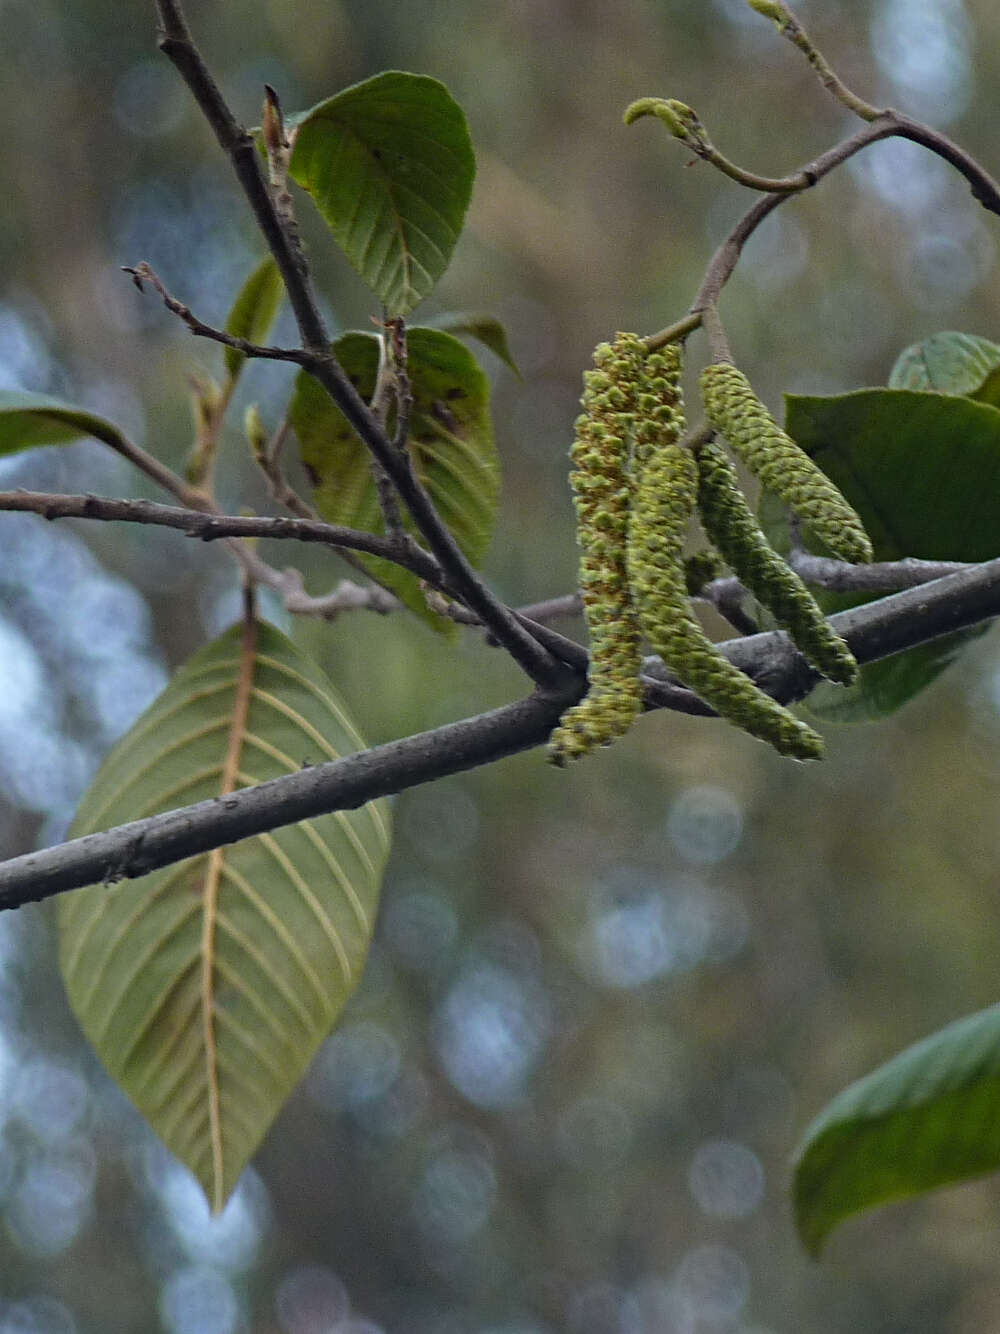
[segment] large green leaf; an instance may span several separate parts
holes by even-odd
[[[290,164],[291,177],[310,193],[344,253],[392,315],[404,314],[425,297],[445,270],[463,226],[475,174],[475,160],[464,114],[445,87],[433,78],[391,70],[364,81],[315,106],[298,120]]]
[[[64,444],[84,436],[91,436],[118,448],[124,443],[122,433],[112,424],[90,412],[46,395],[20,391],[0,391],[0,456],[24,449],[51,444]]]
[[[284,287],[277,265],[272,257],[268,256],[259,263],[243,284],[230,311],[225,327],[226,333],[260,344],[266,337],[275,319],[284,294]],[[236,382],[246,360],[245,355],[233,347],[225,347],[225,364],[230,380]]]
[[[858,511],[872,539],[877,561],[896,560],[906,556],[976,562],[1000,555],[996,497],[1000,494],[1000,410],[987,404],[931,392],[873,389],[832,397],[787,397],[786,429],[836,483]],[[809,710],[830,721],[872,720],[891,713],[935,679],[978,630],[940,640],[863,668],[857,683],[848,688],[820,685],[809,698]],[[823,594],[821,603],[828,612],[869,599]],[[780,543],[781,536],[772,504],[765,503],[761,511],[766,530]]]
[[[482,561],[492,535],[500,484],[499,463],[492,432],[489,381],[463,343],[443,331],[415,326],[408,331],[408,372],[414,401],[408,440],[416,471],[464,554],[475,566]],[[327,521],[381,533],[385,529],[372,476],[370,455],[329,396],[313,377],[299,373],[288,416],[300,442],[302,460],[314,484],[316,506]],[[337,341],[333,347],[344,369],[365,399],[374,392],[378,363],[378,338],[367,333],[349,332]],[[441,618],[429,614],[417,578],[387,561],[365,557],[364,565],[416,612],[441,627]]]
[[[59,900],[60,963],[73,1009],[103,1063],[175,1155],[193,1170],[218,1211],[358,981],[369,944],[390,835],[386,803],[377,802],[267,833],[126,882],[76,891]],[[364,746],[336,692],[321,670],[277,630],[261,622],[254,633],[235,627],[196,654],[110,754],[82,802],[71,833],[79,835],[233,791]]]
[[[930,391],[951,395],[967,396],[1000,407],[1000,345],[979,336],[955,332],[940,332],[905,349],[895,363],[888,382],[890,388]]]
[[[1000,1169],[1000,1005],[957,1021],[906,1050],[838,1095],[806,1132],[795,1166],[794,1197],[798,1229],[808,1249],[816,1255],[827,1236],[840,1221],[868,1208]]]

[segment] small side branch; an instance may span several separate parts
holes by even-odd
[[[421,578],[436,584],[443,582],[442,571],[430,555],[414,544],[403,552],[387,537],[317,520],[279,516],[239,516],[180,508],[143,500],[130,500],[87,495],[38,493],[18,490],[0,493],[0,511],[32,512],[46,519],[79,518],[102,521],[121,521],[173,528],[203,541],[212,541],[244,537],[292,540],[375,555],[402,565]]]
[[[144,261],[134,266],[123,266],[123,272],[128,273],[140,292],[144,291],[144,283],[148,282],[159,295],[167,309],[180,318],[193,335],[205,338],[236,350],[251,358],[282,361],[303,365],[309,364],[310,356],[301,349],[290,349],[258,345],[207,324],[196,317],[189,307],[171,295],[150,265]]]
[[[787,194],[801,191],[813,183],[806,170],[801,170],[789,176],[774,178],[747,171],[724,156],[711,141],[703,124],[692,108],[674,99],[647,97],[632,103],[623,114],[626,126],[643,116],[651,115],[665,124],[671,134],[683,143],[699,158],[709,163],[736,183],[761,192]]]
[[[824,87],[838,102],[863,120],[872,121],[880,115],[880,111],[853,92],[832,69],[822,52],[817,48],[799,20],[782,0],[747,0],[753,9],[775,22],[781,34],[795,46],[806,58]]]
[[[974,198],[990,212],[1000,215],[1000,185],[978,162],[946,136],[889,108],[879,112],[855,133],[817,157],[797,174],[807,178],[807,187],[813,186],[856,154],[875,143],[888,138],[901,137],[920,144],[947,162],[964,177]],[[769,193],[755,203],[744,215],[714,253],[688,316],[643,340],[648,351],[655,351],[672,342],[681,341],[703,322],[704,312],[717,306],[722,292],[738,263],[747,242],[769,215],[792,195],[788,193]]]

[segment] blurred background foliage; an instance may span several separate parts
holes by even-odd
[[[166,1156],[86,1052],[64,1004],[44,908],[0,918],[0,1334],[239,1334],[842,1334],[847,1331],[968,1334],[1000,1326],[1000,1195],[995,1178],[848,1224],[816,1266],[795,1241],[786,1196],[789,1157],[802,1128],[834,1092],[909,1041],[997,998],[1000,658],[993,635],[899,716],[875,727],[831,731],[825,764],[799,768],[722,725],[653,715],[612,751],[558,774],[537,753],[403,796],[378,935],[364,984],[220,1221],[210,1220],[194,1182]],[[520,602],[570,589],[576,564],[565,462],[582,369],[595,342],[620,327],[650,332],[684,313],[708,256],[750,197],[686,156],[654,121],[623,129],[620,111],[639,95],[677,96],[696,107],[723,151],[750,168],[778,174],[811,157],[850,128],[796,53],[740,0],[419,0],[202,0],[189,16],[239,115],[256,122],[266,79],[295,110],[388,66],[438,75],[467,110],[480,164],[469,228],[428,310],[489,310],[507,323],[523,384],[489,357],[506,490],[488,575],[507,599]],[[0,385],[54,392],[103,412],[177,467],[190,440],[189,376],[222,366],[118,270],[145,258],[201,317],[219,321],[261,248],[216,147],[155,44],[152,5],[90,0],[1,0]],[[60,837],[94,766],[179,662],[234,615],[237,580],[222,551],[165,531],[59,524],[5,514],[0,631],[0,839],[10,855]],[[826,393],[885,381],[898,349],[940,328],[999,337],[997,225],[943,166],[913,145],[888,142],[779,212],[754,240],[722,306],[738,357],[775,407],[783,390]],[[997,170],[1000,14],[990,0],[802,0],[799,10],[836,67],[866,96],[931,120]],[[513,667],[470,635],[451,648],[413,620],[355,615],[294,628],[339,683],[371,741],[480,711],[524,689]],[[3,460],[0,485],[147,495],[147,482],[92,442]],[[313,258],[333,327],[369,327],[372,302],[302,206]],[[223,456],[220,498],[228,509],[265,504],[235,430]],[[287,367],[250,367],[239,393],[277,421],[292,377]],[[331,557],[296,550],[317,593],[340,575]]]

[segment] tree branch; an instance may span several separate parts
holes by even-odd
[[[965,178],[975,199],[987,210],[1000,216],[1000,184],[974,159],[945,135],[892,109],[885,109],[849,137],[827,150],[788,179],[803,179],[802,189],[810,188],[858,152],[886,138],[899,137],[918,143],[946,161]],[[643,340],[648,351],[657,351],[668,343],[685,339],[701,321],[702,311],[716,307],[722,291],[736,267],[746,243],[770,213],[801,190],[767,194],[749,209],[713,254],[699,290],[687,316]]]
[[[435,585],[445,583],[442,572],[434,558],[413,543],[402,551],[394,540],[384,536],[315,520],[277,516],[239,516],[169,506],[150,501],[110,498],[91,495],[52,494],[19,490],[0,493],[0,511],[32,512],[48,520],[69,517],[103,521],[122,521],[173,528],[205,542],[242,537],[294,540],[361,552],[393,561]]]
[[[144,292],[144,283],[148,282],[161,298],[165,307],[182,321],[194,336],[202,337],[238,351],[249,358],[281,361],[304,365],[310,361],[310,354],[299,347],[289,349],[256,344],[207,324],[194,315],[190,308],[172,295],[149,264],[143,261],[133,266],[123,266],[122,271],[130,275],[139,292]]]
[[[233,116],[194,43],[179,0],[155,0],[162,28],[159,45],[184,79],[229,158],[283,279],[298,326],[304,351],[311,354],[306,364],[392,481],[456,595],[471,609],[532,680],[544,688],[558,690],[568,681],[565,665],[551,655],[524,627],[480,579],[438,513],[415,472],[408,451],[396,449],[331,352],[330,336],[320,313],[305,262],[283,222],[263,173],[253,139]]]
[[[565,706],[573,702],[582,688],[579,684],[556,695],[537,695],[487,713],[292,774],[206,802],[151,817],[0,863],[0,907],[13,907],[85,885],[136,876],[255,834],[336,810],[356,808],[367,801],[492,762],[543,743]],[[831,617],[861,663],[872,662],[1000,615],[1000,558]],[[720,649],[773,696],[785,703],[805,697],[818,678],[783,632],[772,632],[721,644]],[[645,664],[647,670],[666,676],[662,663],[654,659]]]

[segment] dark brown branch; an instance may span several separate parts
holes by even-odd
[[[892,109],[887,109],[846,139],[832,147],[787,179],[803,179],[802,189],[810,188],[857,153],[874,143],[890,137],[901,137],[920,144],[946,161],[965,178],[975,199],[991,212],[1000,215],[1000,186],[978,162],[945,135]],[[772,211],[801,191],[767,194],[750,208],[715,252],[706,271],[702,284],[687,316],[644,340],[648,350],[655,351],[670,342],[685,338],[701,320],[702,312],[714,308],[724,287],[733,273],[748,240]]]
[[[722,290],[734,270],[746,243],[767,216],[791,196],[786,194],[770,194],[757,201],[740,220],[712,257],[700,289],[691,307],[692,313],[715,306]],[[861,150],[872,144],[897,133],[895,120],[881,118],[862,127],[849,137],[822,154],[801,171],[813,186]]]
[[[322,350],[329,345],[329,337],[306,277],[301,270],[299,257],[279,218],[269,187],[262,174],[256,145],[246,129],[236,121],[194,43],[179,0],[155,0],[161,26],[159,47],[178,70],[198,104],[224,152],[228,155],[266,242],[279,267],[306,347]]]
[[[71,517],[103,521],[123,521],[173,528],[205,542],[240,537],[286,539],[357,551],[394,561],[435,585],[444,582],[441,570],[434,558],[413,543],[402,552],[394,541],[383,536],[314,520],[277,516],[237,516],[179,508],[144,500],[130,500],[96,496],[40,493],[19,490],[0,493],[0,511],[32,512],[48,520]]]
[[[307,368],[323,386],[380,465],[386,470],[457,597],[479,616],[484,625],[530,677],[543,688],[557,689],[566,683],[566,669],[517,620],[480,579],[438,513],[414,471],[407,451],[397,451],[330,351],[330,337],[319,310],[303,258],[283,222],[264,176],[252,137],[235,120],[194,43],[179,0],[155,0],[161,23],[160,47],[180,72],[229,158],[284,280],[305,352],[312,354]]]
[[[144,291],[143,283],[148,282],[161,298],[165,307],[182,321],[193,335],[213,341],[241,352],[249,358],[274,360],[304,365],[310,361],[310,355],[300,348],[283,348],[259,345],[205,323],[195,316],[191,309],[172,295],[149,264],[144,261],[134,266],[123,266],[122,271],[130,275],[134,284],[140,292]]]
[[[169,506],[150,501],[110,498],[87,494],[58,494],[18,490],[0,493],[0,511],[30,512],[46,519],[79,518],[102,521],[121,521],[173,528],[204,541],[241,537],[302,541],[379,556],[399,564],[432,585],[444,585],[442,573],[430,555],[413,543],[402,553],[390,538],[314,519],[227,515]],[[969,563],[905,558],[900,561],[855,565],[805,552],[791,552],[788,562],[807,583],[835,592],[889,592],[919,586],[972,567]],[[582,611],[578,592],[519,607],[514,613],[524,621],[530,621],[537,635],[547,621],[578,614]],[[735,598],[745,591],[736,579],[724,578],[707,583],[698,595],[714,604],[730,620]],[[458,609],[454,618],[460,623],[476,627],[482,623],[470,613]],[[380,597],[372,600],[375,610],[384,611],[387,605]],[[570,642],[559,635],[548,642],[564,646]],[[745,633],[754,633],[755,627],[748,621]],[[578,661],[558,653],[566,661]]]
[[[582,685],[554,696],[532,698],[474,717],[230,794],[224,801],[214,799],[0,863],[0,907],[14,907],[84,885],[141,874],[252,835],[335,810],[355,808],[369,800],[495,761],[544,742],[564,706],[573,701]],[[1000,560],[995,560],[834,616],[832,621],[862,663],[871,662],[1000,615]],[[815,683],[815,675],[782,632],[772,632],[720,645],[725,654],[783,703],[801,699]],[[647,669],[662,672],[662,665],[651,659]]]
[[[823,153],[802,170],[811,187],[856,154],[874,143],[890,137],[901,137],[917,142],[945,160],[965,177],[975,198],[988,210],[1000,215],[1000,186],[973,158],[944,135],[891,109],[883,112],[852,135]],[[774,194],[759,200],[744,216],[714,254],[691,310],[695,313],[716,304],[723,287],[731,275],[748,239],[770,213],[792,195]]]

